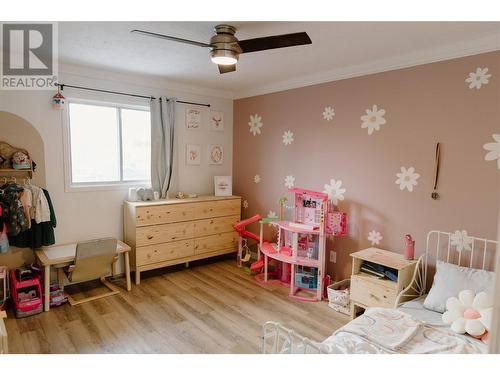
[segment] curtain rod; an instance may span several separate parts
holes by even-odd
[[[83,90],[99,92],[114,94],[135,97],[149,99],[157,99],[153,96],[149,96],[134,94],[127,93],[115,91],[106,90],[72,85],[60,83],[56,83],[55,86],[61,87],[61,91],[62,90],[66,87]],[[199,103],[193,102],[177,100],[178,103],[193,105],[209,107],[212,106],[209,104]]]

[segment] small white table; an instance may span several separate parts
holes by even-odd
[[[58,269],[58,276],[61,288],[62,288],[63,275],[62,268],[69,265],[74,261],[76,254],[76,249],[77,243],[72,243],[68,244],[56,245],[45,247],[43,247],[35,252],[36,257],[44,268],[44,307],[45,311],[50,311],[50,267],[53,266]],[[127,291],[131,290],[130,268],[129,253],[131,250],[130,246],[123,242],[118,240],[116,252],[118,254],[123,254],[125,267],[125,271]],[[115,270],[113,268],[113,275],[115,274]]]

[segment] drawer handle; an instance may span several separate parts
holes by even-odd
[[[379,300],[379,297],[371,293],[370,294],[369,293],[370,297],[376,300]]]
[[[152,235],[147,235],[147,239],[151,240],[153,237]]]

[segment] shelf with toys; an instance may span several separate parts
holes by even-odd
[[[238,261],[241,266],[241,260],[250,258],[246,241],[246,237],[258,241],[258,260],[250,265],[250,270],[256,273],[256,280],[262,283],[280,283],[290,287],[290,297],[306,301],[318,301],[323,299],[326,274],[325,270],[326,236],[341,236],[346,234],[346,214],[335,210],[328,198],[327,194],[304,189],[293,188],[288,191],[293,194],[293,206],[286,206],[286,198],[280,199],[280,219],[262,218],[260,214],[236,224],[235,229],[240,233],[240,244],[245,243],[239,250]],[[266,224],[274,227],[277,231],[276,242],[268,242],[263,240],[263,228]],[[245,230],[245,226],[258,221],[260,225],[260,237]],[[284,220],[285,210],[291,216],[289,220]],[[243,248],[247,249],[245,256],[242,255]]]

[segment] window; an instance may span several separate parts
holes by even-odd
[[[150,129],[150,113],[148,108],[123,106],[107,104],[92,104],[69,101],[69,145],[71,186],[126,184],[136,182],[150,182],[150,157],[151,152]]]

